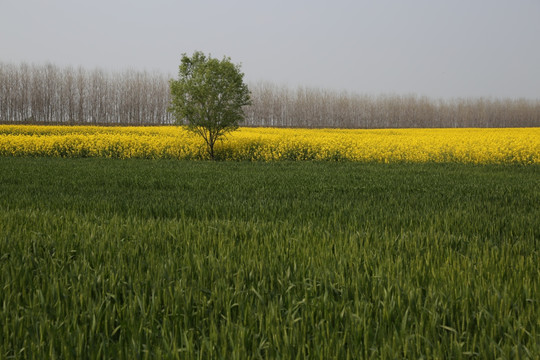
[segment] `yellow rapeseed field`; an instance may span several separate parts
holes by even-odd
[[[371,162],[435,162],[540,164],[540,128],[452,129],[394,129],[372,130],[317,129],[249,128],[241,128],[227,136],[216,145],[216,156],[221,159],[234,160],[341,160]],[[205,159],[207,155],[203,140],[181,127],[113,127],[0,125],[0,156],[42,156],[79,157]]]

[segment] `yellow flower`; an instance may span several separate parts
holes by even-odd
[[[232,160],[272,161],[281,160],[340,160],[370,162],[435,162],[540,164],[540,128],[468,129],[398,129],[376,130],[306,129],[260,128],[241,128],[216,144],[216,152],[220,158]],[[110,157],[115,158],[140,158],[203,159],[207,157],[203,140],[181,127],[116,127],[0,125],[0,156]]]

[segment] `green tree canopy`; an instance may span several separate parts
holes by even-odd
[[[201,136],[205,142],[211,159],[215,159],[214,146],[216,141],[225,134],[238,128],[239,122],[244,119],[243,106],[251,104],[250,92],[243,80],[244,75],[240,70],[240,66],[232,63],[229,57],[225,57],[221,60],[205,56],[202,52],[196,52],[190,57],[183,53],[179,68],[178,79],[169,81],[172,98],[170,110],[179,124],[186,124],[188,129]]]

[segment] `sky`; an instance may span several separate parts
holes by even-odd
[[[67,65],[118,71],[127,69],[157,71],[175,78],[182,53],[190,55],[197,50],[218,58],[229,56],[233,62],[240,64],[246,80],[251,83],[266,81],[293,88],[301,86],[372,95],[389,94],[427,96],[433,98],[460,98],[479,97],[540,99],[540,0],[265,0],[205,0],[195,1],[149,0],[0,0],[0,62]]]

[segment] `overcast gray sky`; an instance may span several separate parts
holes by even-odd
[[[342,90],[364,94],[415,94],[433,97],[513,97],[540,98],[540,0],[305,0],[203,0],[199,1],[145,0],[0,0],[0,62],[18,63],[23,62],[42,64],[48,61],[61,66],[69,65],[112,70],[135,69],[161,72],[176,76],[181,54],[200,50],[215,57],[229,56],[236,63],[240,63],[248,81],[254,82],[261,80],[292,87],[305,86]]]

